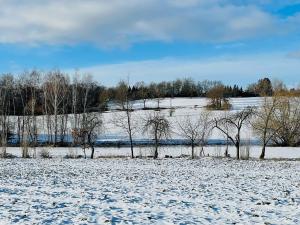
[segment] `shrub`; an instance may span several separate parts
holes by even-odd
[[[40,153],[40,157],[43,158],[52,158],[52,155],[51,157],[50,153],[48,149],[43,148]]]

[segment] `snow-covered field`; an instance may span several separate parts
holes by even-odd
[[[257,160],[260,154],[261,146],[250,146],[250,160],[244,161],[233,160],[235,153],[235,146],[228,146],[231,158],[222,158],[214,156],[224,156],[225,146],[205,146],[205,157],[190,161],[191,148],[187,146],[160,146],[159,151],[159,160],[145,158],[153,155],[153,147],[134,147],[134,154],[143,159],[129,159],[131,148],[95,148],[95,159],[65,159],[66,154],[72,157],[83,156],[83,151],[79,148],[62,148],[40,147],[30,150],[30,156],[36,154],[37,159],[21,159],[21,148],[10,147],[5,150],[18,158],[12,159],[0,159],[0,225],[23,224],[118,224],[300,224],[300,160],[300,148],[267,147],[266,152],[266,161]],[[179,137],[176,131],[177,121],[185,115],[197,116],[203,111],[208,99],[203,98],[179,98],[171,100],[165,98],[160,104],[164,109],[160,112],[166,115],[175,130],[171,138]],[[98,138],[103,139],[123,140],[128,137],[110,121],[121,112],[113,110],[102,114],[105,126]],[[233,106],[231,113],[249,106],[260,106],[261,98],[237,98],[230,100]],[[152,110],[142,110],[142,102],[135,102],[133,117],[141,121]],[[255,140],[256,138],[249,128],[244,127],[241,134],[244,139]],[[225,139],[219,132],[214,131],[210,139]],[[43,117],[39,117],[40,133],[45,131]],[[40,156],[42,152],[49,152],[51,159],[44,159]],[[138,131],[135,138],[151,138]],[[147,101],[147,107],[156,107],[156,101]],[[223,111],[215,111],[212,116],[222,115]],[[176,109],[170,116],[169,105]],[[196,148],[196,155],[200,154],[200,148]],[[91,153],[87,150],[88,158]],[[73,126],[70,121],[68,127]],[[165,159],[166,156],[174,158]]]
[[[40,157],[41,153],[46,150],[52,158],[63,158],[67,155],[74,157],[83,156],[84,154],[82,149],[78,148],[54,147],[39,147],[35,149],[29,149],[29,152],[32,157],[35,153],[37,157]],[[266,147],[266,159],[300,159],[300,147]],[[131,151],[129,147],[123,147],[119,148],[113,147],[105,147],[101,148],[95,148],[95,158],[102,157],[130,157]],[[161,146],[159,149],[159,158],[165,158],[166,155],[174,157],[187,156],[191,155],[191,146]],[[214,156],[219,157],[223,157],[227,146],[207,146],[203,149],[206,156]],[[138,157],[148,157],[153,155],[154,147],[134,147],[134,155]],[[251,146],[249,153],[250,158],[259,158],[261,151],[261,146]],[[21,148],[17,147],[7,148],[7,152],[15,156],[20,157],[22,156],[22,152]],[[229,146],[228,151],[231,157],[236,157],[236,150],[234,146]],[[195,147],[195,155],[200,156],[200,147]],[[86,150],[88,158],[90,154],[90,150]],[[240,149],[244,149],[243,145]]]
[[[198,117],[206,108],[205,108],[210,101],[206,98],[175,98],[173,99],[167,98],[160,100],[160,106],[162,109],[160,110],[161,114],[164,114],[171,124],[173,132],[171,138],[180,138],[178,134],[178,121],[184,119],[184,116]],[[115,111],[112,110],[102,114],[104,125],[103,134],[100,135],[102,139],[112,139],[114,140],[127,139],[126,133],[112,123],[111,122],[113,118],[125,112]],[[231,98],[230,102],[232,105],[232,110],[228,111],[211,111],[212,115],[211,114],[212,118],[216,117],[217,118],[224,115],[226,113],[230,114],[243,109],[249,106],[252,107],[259,107],[263,101],[263,98],[256,97],[250,98]],[[141,128],[143,124],[141,122],[146,118],[148,114],[153,112],[153,110],[142,110],[143,106],[142,101],[137,101],[132,105],[135,110],[131,119],[139,121]],[[257,140],[257,139],[250,128],[245,125],[242,129],[242,138],[245,139]],[[218,130],[214,129],[210,138],[211,139],[226,139],[224,135],[219,132]],[[154,98],[154,100],[148,100],[146,103],[146,107],[151,108],[157,107],[157,102]],[[141,129],[134,137],[135,139],[148,138],[147,135],[143,134]],[[170,114],[170,110],[171,106],[174,110],[171,116]]]
[[[207,98],[173,98],[175,99],[165,98],[160,101],[161,112],[171,123],[173,132],[171,138],[183,138],[178,135],[178,121],[184,119],[184,116],[188,115],[192,117],[197,117],[205,110],[205,106],[209,103]],[[117,107],[111,106],[109,111],[101,114],[104,126],[98,134],[98,140],[101,141],[105,140],[114,141],[128,139],[128,136],[125,131],[114,125],[113,120],[121,116],[119,115],[125,113],[114,109]],[[149,139],[150,137],[142,132],[143,122],[149,114],[153,113],[153,110],[143,110],[143,101],[135,101],[133,104],[134,111],[131,119],[138,124],[140,129],[135,134],[133,138],[136,139]],[[230,111],[212,111],[212,117],[218,117],[223,115],[226,113],[232,113],[249,106],[259,107],[263,100],[262,98],[256,98],[235,98],[229,99],[233,109]],[[42,136],[39,138],[44,139],[43,134],[47,134],[46,118],[42,116],[38,116],[38,133]],[[245,139],[258,140],[249,128],[245,126],[242,129],[242,138]],[[215,129],[212,133],[210,139],[224,140],[225,136]],[[74,125],[74,116],[69,115],[67,134],[70,138],[71,133],[71,129]],[[154,99],[146,101],[146,108],[157,108],[157,101]],[[14,130],[17,131],[17,123],[14,123]],[[16,121],[17,117],[11,117],[11,121]],[[170,110],[171,106],[173,109],[172,115],[170,115]]]
[[[201,224],[300,224],[300,161],[241,161],[206,157],[198,160],[176,159],[166,159],[162,160],[142,159],[129,160],[123,159],[70,160],[58,159],[16,159],[0,161],[0,224],[56,224]]]

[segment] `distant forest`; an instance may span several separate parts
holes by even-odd
[[[219,81],[196,81],[190,78],[179,79],[172,81],[154,82],[147,84],[140,82],[130,85],[125,81],[120,81],[115,87],[106,87],[96,82],[91,75],[82,75],[78,74],[71,79],[69,75],[60,71],[57,70],[44,73],[37,71],[26,72],[19,76],[15,76],[11,74],[3,74],[0,78],[0,113],[8,115],[40,115],[78,113],[106,110],[109,103],[123,103],[126,99],[135,100],[144,100],[144,108],[148,99],[171,97],[208,97],[218,95],[223,98],[242,97],[272,96],[274,89],[279,89],[296,94],[300,93],[299,89],[294,89],[288,90],[282,82],[278,81],[274,84],[269,78],[263,78],[254,83],[250,84],[244,89],[238,85],[226,85]]]

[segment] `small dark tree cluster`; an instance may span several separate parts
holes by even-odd
[[[273,90],[272,83],[269,78],[264,78],[259,80],[255,83],[249,85],[247,89],[247,92],[253,94],[255,96],[272,96],[273,94]]]

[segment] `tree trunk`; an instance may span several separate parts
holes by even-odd
[[[236,145],[236,159],[240,159],[240,145],[238,142]]]
[[[157,159],[158,157],[158,145],[156,143],[155,148],[154,157],[152,158]]]
[[[155,148],[154,157],[152,158],[157,159],[158,157],[158,141],[157,134],[155,134]]]
[[[132,137],[130,134],[130,140],[131,154],[131,158],[135,158],[134,157],[133,142]]]
[[[227,136],[226,144],[225,157],[228,157],[230,155],[228,154],[229,142],[228,138]]]
[[[87,147],[83,147],[84,157],[85,160],[86,158],[86,149],[85,148]]]
[[[204,146],[202,142],[201,147],[200,156],[204,156]]]
[[[266,146],[267,145],[263,144],[262,151],[260,157],[258,158],[263,159],[265,158],[265,152]]]
[[[91,159],[95,158],[94,157],[94,146],[91,146],[92,149],[91,154]]]
[[[129,109],[128,103],[128,99],[127,101],[127,107],[126,111],[127,119],[128,126],[129,136],[130,141],[131,153],[131,158],[134,158],[133,144],[132,135],[131,120]]]
[[[194,142],[192,140],[192,159],[194,159]]]

